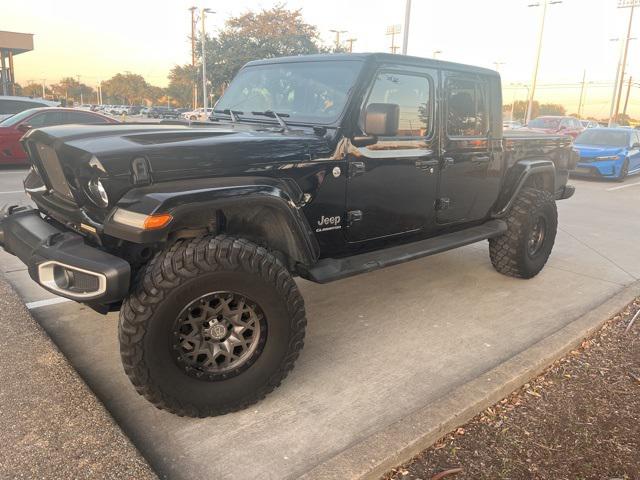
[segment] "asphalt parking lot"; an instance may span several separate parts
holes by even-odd
[[[558,204],[560,230],[550,262],[540,275],[528,282],[502,276],[491,268],[486,242],[326,285],[298,281],[306,301],[309,324],[306,345],[295,369],[282,386],[262,402],[245,411],[206,420],[180,418],[155,409],[135,393],[121,368],[116,335],[117,313],[103,317],[74,302],[61,302],[32,283],[20,261],[0,252],[0,269],[21,295],[35,317],[160,475],[178,479],[197,478],[235,479],[296,478],[325,464],[348,449],[419,409],[438,405],[452,390],[479,377],[587,313],[640,278],[640,226],[637,221],[640,202],[640,177],[630,177],[623,183],[575,179],[576,196]],[[26,201],[20,187],[24,171],[0,170],[0,204]]]

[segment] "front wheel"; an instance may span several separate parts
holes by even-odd
[[[502,274],[520,278],[532,278],[540,272],[548,260],[554,244],[557,230],[557,212],[555,199],[549,192],[530,187],[524,187],[520,192],[512,208],[506,218],[508,229],[506,233],[500,236],[489,240],[491,261],[495,269]]]
[[[157,407],[179,415],[201,417],[218,415],[242,409],[258,401],[278,386],[292,368],[303,344],[306,321],[303,300],[294,281],[284,266],[272,253],[246,240],[224,236],[217,236],[178,242],[155,257],[140,275],[133,293],[124,303],[120,313],[119,334],[122,361],[126,372],[138,392]]]
[[[621,170],[618,176],[617,178],[616,176],[616,181],[621,182],[623,182],[627,177],[629,173],[629,159],[625,159],[621,168]]]

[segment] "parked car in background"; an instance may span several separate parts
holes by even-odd
[[[506,129],[515,129],[522,128],[522,123],[518,121],[503,121],[503,128]]]
[[[600,126],[597,121],[591,120],[579,120],[584,129],[592,128],[596,128]]]
[[[577,137],[574,143],[574,149],[579,153],[580,158],[572,174],[577,175],[597,176],[607,178],[614,178],[621,181],[631,174],[640,173],[640,131],[626,128],[602,128],[598,127],[587,130]]]
[[[169,107],[157,106],[158,107],[153,107],[148,111],[147,116],[153,118],[177,118],[181,115],[174,109]]]
[[[0,121],[6,118],[23,111],[29,109],[41,107],[53,107],[60,106],[60,101],[49,101],[39,98],[16,96],[0,96]]]
[[[26,163],[27,155],[19,141],[24,134],[33,128],[39,128],[56,125],[71,124],[89,124],[93,125],[104,124],[115,124],[119,122],[103,115],[93,112],[67,108],[43,107],[25,110],[5,119],[0,122],[0,165],[8,164],[17,165]]]
[[[199,108],[194,110],[183,113],[182,117],[188,120],[207,120],[213,113],[214,108],[206,108],[206,114],[204,108]]]
[[[526,126],[528,128],[546,133],[567,135],[575,138],[585,130],[579,120],[574,117],[566,116],[541,116],[529,122]]]
[[[128,109],[128,114],[131,115],[138,115],[142,112],[140,111],[144,108],[141,106],[130,106]]]

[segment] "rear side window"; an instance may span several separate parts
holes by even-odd
[[[27,101],[17,100],[5,100],[0,97],[0,115],[16,114],[28,109],[47,106],[41,103]]]
[[[424,76],[392,72],[381,72],[377,76],[363,112],[369,104],[380,103],[397,104],[399,108],[399,127],[397,137],[425,137],[430,133],[432,121],[431,106],[431,88],[429,79]]]
[[[488,118],[486,96],[486,84],[478,79],[455,77],[447,79],[447,120],[446,124],[447,132],[450,137],[475,137],[486,136],[488,132]]]
[[[63,120],[65,124],[103,124],[107,123],[106,119],[98,116],[80,112],[64,112]]]

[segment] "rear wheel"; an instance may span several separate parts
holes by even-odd
[[[124,369],[138,392],[158,407],[180,415],[201,417],[218,415],[244,408],[258,401],[278,386],[292,368],[302,346],[306,323],[303,300],[293,279],[280,261],[267,250],[248,241],[226,236],[217,236],[179,242],[156,256],[141,274],[134,292],[125,302],[120,314],[119,335]]]
[[[524,187],[519,194],[512,208],[506,218],[508,229],[506,233],[500,236],[489,240],[491,261],[497,271],[506,275],[521,278],[532,278],[540,272],[548,260],[554,244],[557,230],[557,211],[554,197],[549,192],[530,187]]]

